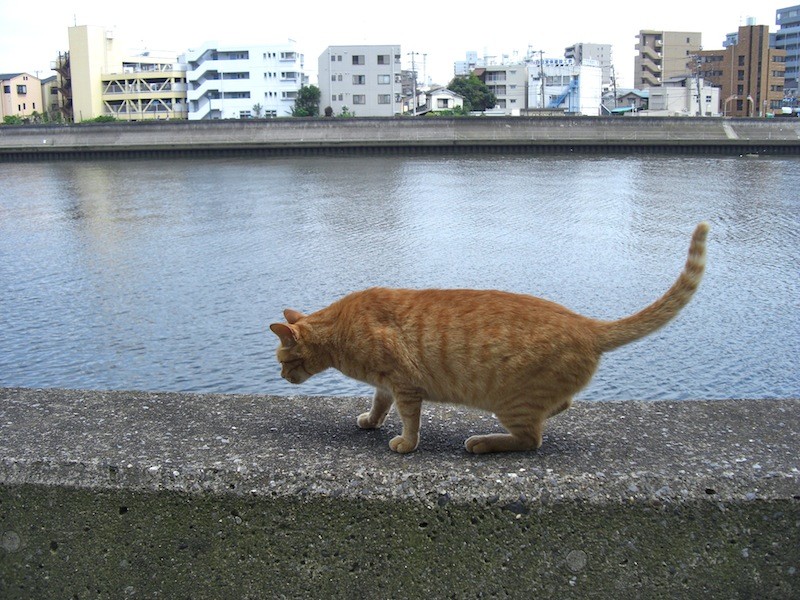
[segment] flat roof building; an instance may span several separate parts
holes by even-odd
[[[783,102],[784,73],[786,50],[770,48],[770,40],[769,27],[764,25],[745,25],[739,27],[735,43],[719,50],[705,50],[698,53],[699,58],[698,75],[721,88],[722,115],[743,117],[764,116],[768,113],[780,110]]]
[[[634,63],[634,87],[641,89],[661,85],[665,80],[686,74],[691,71],[687,66],[691,59],[701,48],[701,32],[681,32],[650,30],[641,30],[637,36],[638,40],[636,47],[637,53]]]
[[[320,96],[320,110],[324,111],[329,106],[335,116],[344,112],[359,117],[395,116],[401,114],[403,105],[401,50],[400,45],[344,45],[342,46],[329,46],[318,58],[318,69]]]
[[[776,23],[780,29],[774,34],[774,48],[785,50],[784,96],[790,104],[796,105],[798,97],[798,80],[800,80],[800,4],[776,10]]]

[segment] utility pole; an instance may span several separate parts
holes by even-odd
[[[413,91],[412,106],[413,107],[412,112],[413,116],[417,116],[417,75],[415,63],[415,56],[418,52],[410,52],[412,63],[412,87]]]
[[[545,106],[545,76],[543,62],[543,51],[539,50],[540,74],[541,86],[541,109],[547,108]]]

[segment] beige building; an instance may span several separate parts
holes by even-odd
[[[642,89],[660,85],[668,79],[681,76],[691,72],[691,68],[687,66],[701,49],[701,33],[695,32],[675,32],[651,30],[641,30],[637,36],[638,40],[636,47],[637,52],[634,65],[634,87]]]
[[[179,118],[187,118],[186,85],[186,72],[178,63],[177,54],[144,52],[138,55],[126,55],[112,30],[103,27],[83,25],[68,28],[69,53],[61,56],[54,68],[60,73],[62,93],[69,96],[62,101],[63,105],[71,105],[71,119],[78,122],[102,116],[109,116],[130,121]]]
[[[0,122],[6,117],[17,117],[26,118],[36,113],[41,114],[45,109],[42,99],[42,90],[40,80],[36,77],[27,73],[12,73],[8,74],[0,74]]]

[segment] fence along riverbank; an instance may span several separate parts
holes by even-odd
[[[271,156],[445,153],[571,153],[604,154],[646,153],[660,154],[761,155],[800,155],[800,119],[658,118],[530,117],[481,117],[477,118],[416,118],[293,119],[182,122],[174,121],[64,125],[0,126],[0,162],[81,158],[107,158],[238,155],[250,154]]]

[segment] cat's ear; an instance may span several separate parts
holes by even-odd
[[[289,324],[294,324],[306,315],[298,311],[290,309],[284,309],[284,315],[286,319]]]
[[[289,348],[295,345],[297,341],[297,337],[296,330],[292,327],[283,323],[274,323],[270,325],[271,332],[272,330],[279,338],[283,347],[285,348]]]

